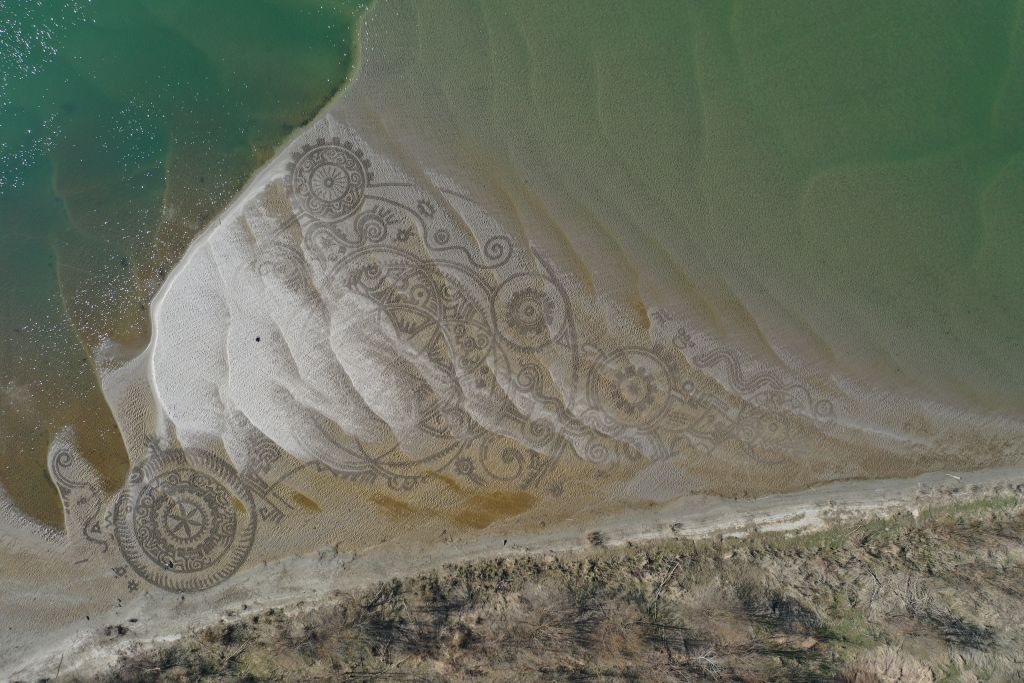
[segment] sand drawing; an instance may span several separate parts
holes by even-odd
[[[252,546],[257,520],[254,503],[248,488],[227,463],[203,451],[190,449],[156,452],[132,472],[128,483],[114,505],[113,517],[118,545],[126,561],[136,573],[154,585],[173,591],[192,592],[217,584],[233,574],[243,563]]]
[[[238,408],[218,408],[226,435],[224,450],[179,444],[173,433],[151,434],[122,491],[106,501],[97,487],[68,478],[64,454],[52,466],[67,506],[77,497],[90,510],[79,531],[104,556],[116,548],[126,563],[113,566],[116,576],[175,592],[198,592],[223,582],[244,566],[255,543],[295,511],[295,504],[280,491],[304,467],[403,493],[440,474],[481,490],[509,489],[548,495],[565,487],[550,476],[560,459],[575,458],[612,470],[670,460],[686,464],[724,449],[747,458],[751,467],[770,467],[799,456],[834,418],[833,402],[808,387],[763,367],[750,371],[737,351],[693,340],[681,325],[659,314],[661,334],[621,339],[580,313],[593,303],[541,250],[514,242],[500,226],[476,223],[471,201],[456,189],[418,186],[346,128],[329,120],[322,124],[338,134],[297,141],[283,177],[268,187],[284,187],[288,210],[281,211],[268,192],[258,195],[234,222],[257,235],[249,257],[233,259],[239,279],[249,278],[288,304],[279,328],[252,336],[253,349],[289,347],[311,388],[275,385],[269,392],[288,412],[286,438],[275,439],[254,426],[261,419]],[[256,214],[273,217],[254,231]],[[356,368],[342,361],[349,356],[360,358]],[[314,398],[299,401],[300,388]]]
[[[800,473],[818,454],[842,448],[843,397],[811,386],[783,371],[692,331],[691,325],[656,310],[650,330],[619,329],[594,313],[598,302],[554,258],[481,211],[468,195],[440,177],[410,176],[329,115],[296,141],[266,183],[209,231],[210,274],[192,280],[205,288],[216,272],[226,272],[239,289],[168,292],[173,301],[158,308],[154,362],[160,398],[136,390],[120,409],[125,425],[162,411],[122,490],[110,498],[77,471],[75,457],[61,450],[50,467],[85,553],[99,553],[132,593],[143,584],[182,593],[206,590],[234,576],[261,543],[271,542],[291,518],[311,514],[287,494],[296,478],[311,471],[406,497],[440,477],[469,492],[519,491],[541,499],[560,496],[572,483],[556,472],[566,462],[582,462],[610,481],[667,462],[684,474],[704,468],[724,482],[737,473],[747,481],[779,472]],[[163,308],[198,306],[225,306],[231,323],[214,334],[161,347],[161,327],[174,319]],[[202,376],[178,380],[177,359],[203,364],[203,353],[213,358],[214,392],[175,398],[175,381],[188,393]],[[923,446],[911,444],[909,450],[920,458]],[[231,362],[216,361],[227,348]],[[677,482],[679,496],[692,492]]]
[[[814,16],[783,4],[481,3],[341,0],[296,10],[191,1],[130,12],[98,7],[81,16],[22,3],[1,46],[23,65],[0,139],[0,295],[0,451],[0,554],[5,630],[0,679],[74,678],[94,656],[112,660],[173,639],[190,667],[221,651],[219,666],[247,674],[293,653],[309,669],[307,644],[330,654],[326,676],[343,674],[336,648],[297,629],[278,629],[293,652],[257,655],[268,643],[241,635],[303,622],[296,614],[378,581],[407,586],[457,582],[468,595],[470,574],[562,575],[570,556],[640,558],[656,543],[668,565],[627,562],[630,582],[653,589],[636,614],[691,602],[687,561],[670,543],[721,569],[767,563],[775,576],[789,573],[789,538],[771,554],[761,532],[798,532],[881,515],[918,528],[928,507],[1019,494],[1024,458],[1023,325],[1012,313],[1019,284],[1019,129],[1011,12],[833,7]],[[454,647],[428,614],[434,646],[370,648],[382,674],[414,669],[444,678],[483,671],[474,665],[429,667],[425,651],[468,662],[466,643],[497,642],[467,619]],[[836,666],[820,632],[863,621],[836,617],[800,627],[799,656]],[[746,572],[716,587],[753,624],[773,597],[748,604]],[[660,652],[643,616],[626,620],[666,667],[695,657],[689,644]],[[858,568],[846,562],[847,589],[826,566],[815,582],[863,607]],[[548,594],[521,592],[515,613],[539,618]],[[179,674],[162,658],[127,678]],[[736,652],[731,616],[724,624],[721,652]],[[564,623],[585,601],[569,586]],[[572,648],[557,648],[562,661],[589,661]],[[396,593],[392,602],[410,615],[420,608]],[[863,551],[860,530],[843,547]],[[621,613],[615,589],[604,602]]]

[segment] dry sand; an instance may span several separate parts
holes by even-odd
[[[53,676],[58,671],[83,675],[103,670],[115,662],[119,654],[136,646],[169,641],[220,620],[230,621],[271,609],[300,610],[331,599],[333,595],[366,587],[386,577],[404,577],[455,562],[506,556],[568,552],[588,546],[590,532],[599,531],[607,545],[663,538],[706,538],[774,531],[808,532],[836,523],[884,517],[952,502],[964,502],[1024,487],[1024,469],[1016,468],[978,472],[934,473],[907,480],[836,483],[797,493],[736,501],[707,497],[691,497],[663,506],[631,511],[598,523],[578,516],[552,521],[548,529],[523,530],[513,523],[503,523],[483,533],[459,531],[443,539],[401,537],[353,553],[332,548],[255,567],[198,596],[156,591],[136,594],[86,622],[70,624],[29,641],[11,640],[19,657],[5,659],[0,667],[3,680]]]
[[[576,546],[590,529],[622,540],[673,533],[698,536],[739,529],[816,527],[831,513],[875,512],[914,505],[941,485],[1016,483],[1024,476],[1024,430],[1018,420],[990,417],[907,394],[873,391],[824,362],[800,363],[797,347],[818,359],[821,349],[791,330],[783,342],[760,329],[758,315],[691,286],[684,264],[668,262],[642,230],[652,206],[631,200],[646,189],[622,169],[586,167],[570,182],[526,150],[531,135],[482,116],[484,131],[454,127],[449,103],[425,76],[438,66],[407,32],[424,30],[413,3],[380,1],[366,20],[361,71],[356,81],[267,165],[192,246],[152,303],[153,340],[143,356],[126,360],[105,349],[103,386],[133,462],[124,490],[107,497],[68,434],[54,442],[50,469],[66,507],[66,533],[51,532],[6,507],[2,513],[0,620],[6,630],[0,676],[38,675],[87,662],[107,661],[122,638],[104,630],[126,624],[133,640],[171,637],[226,612],[290,604],[381,577],[502,551],[533,552]],[[958,479],[924,472],[982,470]]]

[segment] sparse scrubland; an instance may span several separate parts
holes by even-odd
[[[606,547],[598,534],[590,537],[593,547],[579,553],[511,557],[444,567],[441,571],[378,584],[358,594],[336,594],[330,602],[308,610],[274,611],[224,621],[167,646],[131,650],[109,671],[89,681],[369,681],[533,681],[838,681],[842,682],[1024,681],[1024,509],[1019,491],[1002,494],[804,535],[756,534],[745,539],[675,540]]]

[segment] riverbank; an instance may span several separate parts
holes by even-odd
[[[217,218],[170,273],[150,309],[154,337],[145,352],[127,360],[115,351],[102,363],[102,389],[131,462],[126,485],[112,494],[68,438],[49,453],[66,516],[65,535],[46,531],[2,507],[0,616],[9,629],[1,665],[14,671],[56,670],[62,652],[78,661],[130,636],[141,640],[176,637],[231,612],[319,600],[339,587],[514,552],[561,552],[589,543],[816,526],[836,515],[913,509],[946,486],[995,486],[1018,481],[1024,463],[1024,425],[1008,370],[1001,388],[953,364],[921,372],[926,352],[951,353],[964,339],[893,339],[864,318],[874,310],[844,298],[845,288],[825,293],[828,316],[839,316],[842,326],[814,317],[788,290],[795,282],[772,252],[737,237],[751,229],[762,246],[779,226],[799,225],[796,194],[817,170],[794,168],[789,181],[778,180],[790,151],[760,110],[738,101],[749,85],[733,60],[719,61],[732,21],[709,8],[668,2],[621,21],[621,2],[594,5],[594,12],[549,3],[438,5],[378,0],[364,20],[360,72],[343,94],[289,141]],[[794,223],[746,220],[774,208]],[[1013,355],[993,352],[978,359],[1011,365]],[[680,61],[667,73],[659,41]],[[803,297],[824,291],[812,282],[800,290]]]
[[[718,547],[722,554],[755,551],[763,560],[788,561],[782,549],[798,547],[834,551],[865,535],[875,535],[875,543],[888,538],[877,533],[889,527],[908,529],[935,516],[948,521],[966,513],[983,515],[994,508],[1018,512],[1024,470],[930,475],[910,480],[830,484],[815,490],[751,501],[694,501],[656,513],[640,511],[597,527],[579,519],[576,524],[532,537],[511,535],[472,543],[457,542],[431,547],[399,547],[387,543],[355,555],[329,550],[258,567],[237,578],[231,591],[210,593],[200,604],[185,596],[159,593],[136,597],[91,620],[86,630],[56,636],[27,661],[0,670],[4,679],[25,680],[54,676],[59,666],[66,681],[110,671],[120,656],[154,647],[174,647],[172,643],[213,626],[237,623],[243,628],[271,610],[291,624],[301,624],[305,613],[337,603],[339,593],[360,596],[383,579],[405,581],[423,572],[452,572],[451,566],[549,566],[553,560],[561,567],[593,556],[594,546],[628,553],[647,553],[649,548],[671,548],[673,553],[705,552]],[[1011,553],[1006,567],[1021,566]],[[933,552],[948,551],[936,540]],[[673,579],[687,581],[685,570]],[[866,566],[857,575],[870,575]],[[977,536],[980,545],[989,537]]]
[[[857,509],[844,507],[839,491],[824,525],[782,515],[749,517],[745,527],[692,527],[673,522],[671,535],[646,534],[643,541],[595,529],[573,549],[522,547],[484,559],[458,559],[360,585],[342,580],[320,597],[278,605],[250,604],[217,615],[170,640],[136,641],[137,620],[108,626],[110,644],[68,669],[58,680],[183,680],[200,676],[253,680],[399,676],[421,680],[518,680],[524,675],[556,678],[633,676],[665,681],[728,677],[746,681],[779,680],[974,681],[1020,673],[1020,625],[1014,618],[1022,598],[1016,587],[1024,567],[1021,545],[1023,485],[967,483],[948,477],[944,492],[921,493],[929,487],[921,481],[910,508],[865,499]]]

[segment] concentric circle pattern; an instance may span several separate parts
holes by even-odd
[[[150,583],[169,590],[186,592],[203,590],[219,583],[235,573],[247,557],[252,546],[256,524],[255,508],[250,494],[242,482],[228,465],[205,451],[191,449],[158,453],[133,470],[129,483],[118,500],[114,512],[117,539],[122,553],[131,567]]]
[[[367,163],[360,151],[336,138],[329,142],[321,140],[315,145],[305,147],[290,167],[290,195],[297,213],[322,221],[331,222],[341,220],[353,214],[362,203],[365,191],[371,177]]]

